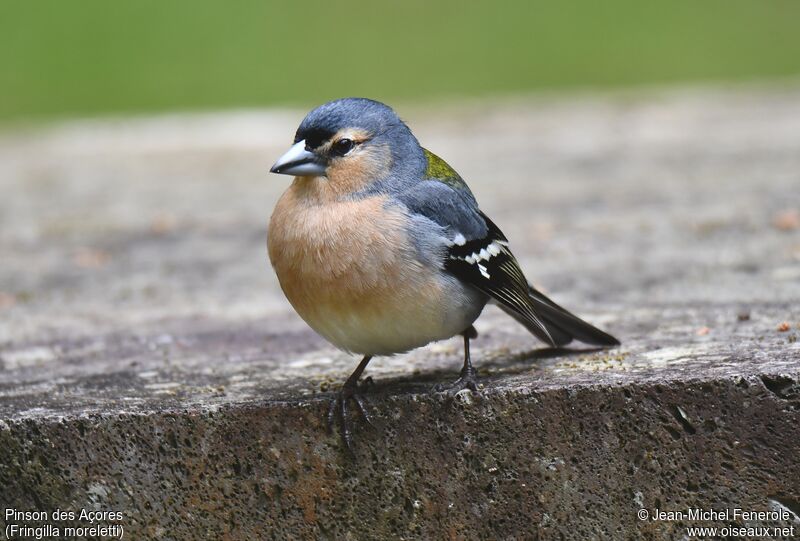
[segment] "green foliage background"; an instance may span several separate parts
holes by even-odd
[[[539,2],[523,0],[499,1],[379,1],[229,2],[198,0],[150,0],[110,2],[106,0],[8,1],[0,3],[0,120],[183,109],[261,106],[278,104],[309,105],[344,95],[363,95],[390,101],[521,93],[543,89],[616,86],[683,81],[735,81],[800,75],[800,2],[793,0],[675,0],[655,2],[636,0]]]

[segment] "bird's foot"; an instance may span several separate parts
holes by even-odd
[[[366,403],[362,395],[373,385],[372,377],[368,377],[359,385],[355,383],[346,383],[339,392],[336,397],[331,400],[327,416],[328,428],[330,432],[333,432],[334,423],[338,421],[340,429],[340,435],[345,446],[350,452],[352,449],[352,432],[349,417],[349,412],[348,403],[352,401],[361,415],[368,424],[373,427]]]
[[[436,392],[445,392],[452,396],[465,389],[468,389],[474,392],[479,392],[479,387],[478,378],[475,370],[471,367],[468,369],[462,370],[459,378],[454,382],[448,385],[446,384],[436,384],[433,389]]]

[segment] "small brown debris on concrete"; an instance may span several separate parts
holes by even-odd
[[[6,292],[0,291],[0,309],[4,309],[12,307],[16,304],[16,297],[11,294]]]
[[[749,321],[751,317],[751,315],[749,311],[740,311],[737,315],[737,320],[741,322],[742,321]]]
[[[782,231],[788,231],[800,229],[800,212],[796,209],[786,209],[775,214],[773,221],[774,227]]]
[[[785,321],[781,323],[780,323],[777,328],[778,332],[786,332],[790,330],[791,326],[789,322]]]
[[[104,251],[87,247],[83,247],[76,251],[72,259],[74,264],[80,268],[93,269],[99,268],[104,266],[110,261],[110,254]]]
[[[161,214],[154,218],[150,225],[151,232],[157,235],[164,235],[174,230],[177,222],[174,216],[170,214]]]

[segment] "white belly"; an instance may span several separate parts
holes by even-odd
[[[356,353],[375,355],[388,355],[404,352],[438,340],[449,338],[466,330],[479,316],[485,303],[483,296],[471,288],[465,287],[454,278],[441,281],[440,295],[424,294],[432,288],[414,282],[414,280],[397,285],[397,291],[385,295],[381,302],[346,302],[346,309],[337,303],[322,303],[310,311],[298,311],[312,328],[340,349]]]

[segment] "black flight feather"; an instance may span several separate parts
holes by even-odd
[[[599,345],[619,345],[618,341],[610,335],[587,323],[558,305],[528,284],[515,258],[507,246],[508,242],[501,230],[485,215],[479,211],[481,218],[485,221],[488,231],[484,237],[451,246],[444,266],[448,271],[493,298],[501,308],[521,323],[540,339],[554,346],[562,346],[576,339],[588,344]]]

